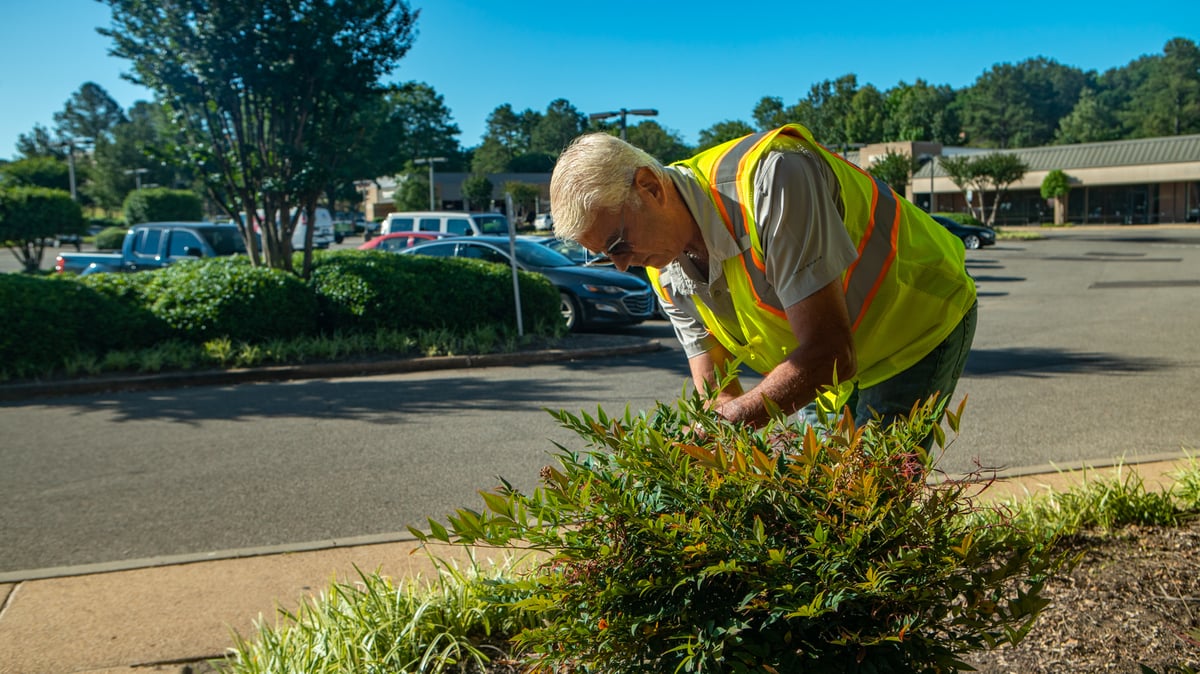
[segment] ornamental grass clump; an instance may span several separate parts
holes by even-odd
[[[914,406],[911,417],[885,428],[876,422],[856,427],[851,414],[832,416],[824,432],[788,425],[781,415],[759,431],[713,419],[700,395],[672,407],[660,404],[651,415],[555,414],[562,425],[581,436],[586,449],[558,448],[558,466],[542,469],[542,486],[526,494],[506,484],[484,495],[483,511],[459,510],[443,524],[430,520],[430,532],[412,531],[423,540],[532,548],[549,554],[536,571],[496,585],[516,609],[532,613],[537,623],[513,637],[538,672],[947,672],[970,668],[959,660],[965,653],[1020,641],[1045,605],[1043,583],[1068,560],[1043,541],[1031,541],[973,517],[977,484],[950,480],[928,485],[924,477],[937,468],[920,441],[932,432],[938,448],[947,444],[938,422],[943,416],[955,432],[962,409],[942,415],[931,402]]]

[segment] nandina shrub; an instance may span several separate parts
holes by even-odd
[[[939,417],[932,404],[915,406],[911,418],[883,429],[876,422],[857,428],[850,414],[839,417],[828,432],[800,431],[779,417],[761,432],[715,420],[698,395],[670,407],[660,404],[651,415],[555,415],[585,442],[586,449],[559,448],[557,466],[542,469],[543,486],[528,494],[505,485],[483,495],[485,510],[460,510],[443,525],[430,520],[430,532],[412,531],[425,540],[530,547],[550,553],[535,573],[498,585],[498,597],[520,596],[514,606],[537,614],[541,624],[516,636],[538,671],[606,672],[946,672],[970,668],[959,660],[967,652],[1020,641],[1044,606],[1043,583],[1066,559],[1045,553],[1047,542],[992,535],[1005,524],[980,525],[971,496],[977,488],[955,480],[928,485],[923,478],[936,464],[919,445]],[[956,430],[961,408],[945,417]],[[944,445],[945,435],[936,425],[937,447]]]

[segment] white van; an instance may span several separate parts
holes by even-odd
[[[313,249],[326,249],[336,240],[332,217],[327,208],[319,207],[315,211],[316,226],[313,233]],[[302,211],[292,237],[292,247],[294,251],[302,251],[304,247],[304,242],[307,224],[306,214]],[[264,217],[263,209],[258,209],[259,220]],[[292,208],[291,215],[295,215],[296,210]]]
[[[417,231],[439,232],[457,235],[508,234],[509,225],[506,216],[500,213],[474,213],[451,211],[426,211],[422,212],[397,212],[389,214],[382,223],[380,234],[388,234],[396,232]]]
[[[315,227],[313,233],[313,248],[318,249],[325,249],[335,242],[336,238],[331,214],[327,208],[319,207],[315,209]],[[292,237],[292,249],[298,251],[303,250],[307,223],[306,213],[302,210]],[[291,212],[294,216],[295,211]]]

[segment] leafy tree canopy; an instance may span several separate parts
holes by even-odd
[[[254,261],[291,270],[291,237],[301,209],[312,215],[318,197],[347,157],[358,131],[350,122],[380,92],[380,79],[394,68],[411,46],[418,13],[399,0],[360,0],[352,3],[329,0],[250,0],[234,3],[211,3],[204,0],[181,0],[167,4],[151,0],[105,0],[112,10],[112,27],[99,31],[114,40],[113,54],[131,60],[134,70],[131,79],[154,90],[163,101],[168,101],[189,153],[185,159],[202,177],[211,197],[239,222],[247,214],[241,228]],[[256,223],[263,234],[261,252],[253,228]],[[305,275],[311,262],[310,245],[306,242]]]
[[[705,129],[699,133],[699,144],[697,150],[701,151],[731,140],[753,133],[755,129],[745,122],[740,120],[725,120]]]
[[[46,240],[61,234],[83,234],[86,225],[79,205],[66,191],[39,187],[13,187],[0,190],[0,241],[19,259],[26,273],[36,273],[40,267]]]

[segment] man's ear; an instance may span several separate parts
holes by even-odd
[[[644,199],[649,199],[655,202],[657,205],[662,206],[664,201],[666,192],[663,185],[653,171],[645,167],[639,167],[635,172],[634,183]]]

